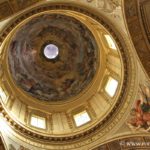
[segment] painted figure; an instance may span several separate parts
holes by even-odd
[[[144,129],[146,131],[150,131],[150,91],[148,87],[145,87],[140,89],[140,99],[136,100],[135,105],[135,106],[131,111],[131,116],[130,120],[127,121],[127,125],[128,124],[130,128],[138,130],[136,129]]]

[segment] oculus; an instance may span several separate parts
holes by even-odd
[[[46,45],[43,52],[45,57],[48,59],[55,59],[58,55],[59,54],[59,50],[57,46],[53,44],[49,44],[47,45]]]

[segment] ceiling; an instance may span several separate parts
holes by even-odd
[[[26,137],[37,143],[44,143],[48,149],[79,149],[86,146],[91,148],[98,147],[93,150],[104,149],[127,149],[128,147],[121,145],[122,141],[139,140],[146,141],[147,137],[142,137],[130,138],[108,142],[108,134],[113,135],[118,127],[122,124],[122,121],[129,111],[138,89],[137,65],[134,56],[132,52],[133,48],[126,35],[105,16],[92,8],[79,3],[61,2],[42,2],[32,5],[39,1],[23,1],[20,3],[14,0],[0,2],[0,19],[3,20],[14,14],[18,14],[13,16],[3,29],[0,36],[0,41],[2,50],[1,57],[2,69],[1,82],[1,90],[6,94],[7,100],[1,100],[1,109],[3,116],[14,130],[23,138]],[[137,17],[137,3],[132,1],[124,1],[124,6],[128,27],[135,47],[140,59],[148,74],[149,74],[149,51],[147,47],[149,47],[149,10],[147,6],[148,1],[140,4],[142,19]],[[73,117],[83,111],[87,111],[91,119],[89,123],[77,128]],[[30,122],[33,115],[46,119],[46,129],[42,130],[38,128],[33,127]],[[110,76],[118,82],[116,93],[112,97],[107,93],[106,88]],[[58,54],[53,58],[47,58],[43,50],[50,44],[52,44],[58,48]],[[112,10],[120,5],[120,1],[111,1],[111,3],[114,7],[104,6],[108,8],[108,12],[112,14]],[[116,47],[116,51],[109,45],[105,35],[109,35],[113,40]],[[101,141],[107,141],[107,144],[97,147]],[[135,33],[133,23],[137,24]],[[87,1],[92,4],[95,1]],[[27,8],[24,12],[20,10]],[[7,13],[2,13],[7,10]]]

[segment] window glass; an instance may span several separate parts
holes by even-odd
[[[105,90],[111,98],[112,97],[114,96],[118,86],[118,81],[114,79],[111,77],[109,77],[105,87]]]
[[[75,115],[74,114],[74,119],[77,127],[78,127],[90,121],[91,120],[87,112],[85,111],[87,110],[83,111]]]
[[[33,115],[31,117],[31,125],[36,127],[39,128],[45,129],[46,127],[45,122],[45,118]]]

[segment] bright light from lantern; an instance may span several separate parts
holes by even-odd
[[[73,116],[77,127],[78,127],[90,121],[91,120],[87,112],[85,111],[83,111]]]
[[[44,56],[49,59],[53,59],[57,57],[59,53],[59,50],[57,46],[53,44],[49,44],[45,46],[47,47],[44,48]]]
[[[108,46],[112,49],[117,50],[116,46],[113,40],[110,35],[106,34],[108,35],[104,35],[108,44]]]
[[[105,87],[105,91],[109,94],[109,96],[113,97],[114,96],[118,86],[118,81],[114,79],[111,77],[110,76]]]
[[[39,128],[45,129],[46,127],[45,122],[45,118],[33,115],[31,117],[31,125],[36,127]]]

